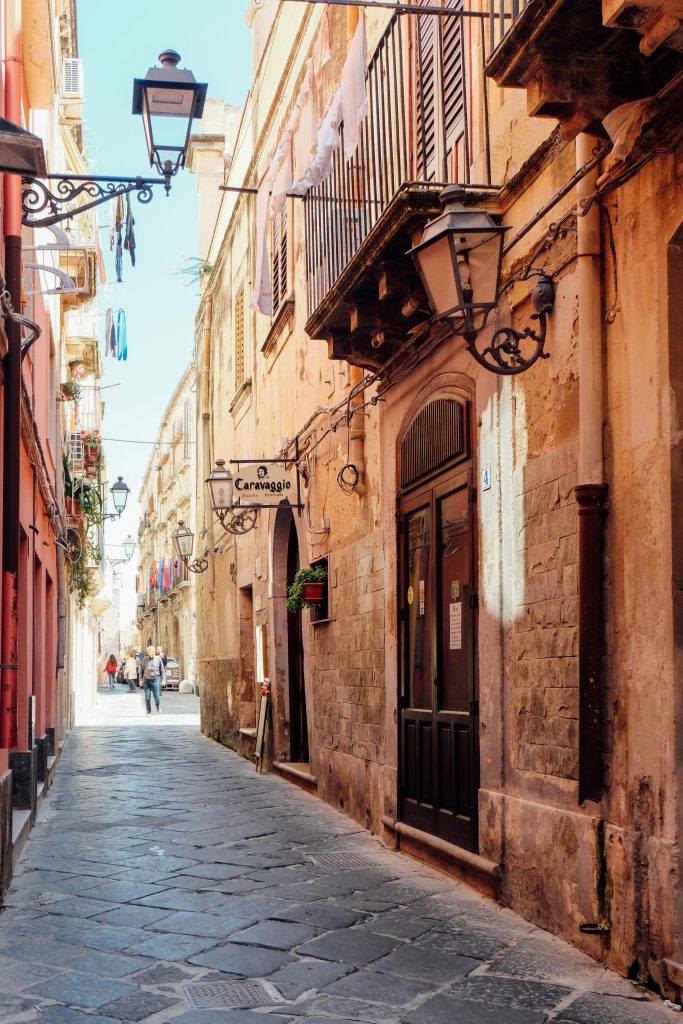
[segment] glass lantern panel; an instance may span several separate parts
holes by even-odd
[[[460,302],[452,264],[452,255],[448,235],[444,235],[430,242],[416,253],[423,282],[432,305],[437,315],[442,316],[460,306]]]
[[[189,531],[184,531],[176,534],[176,543],[181,557],[188,557],[192,554],[193,542],[193,534]]]
[[[472,246],[466,254],[473,305],[477,307],[494,307],[498,301],[499,268],[502,237],[498,234],[492,233],[486,235],[470,237]]]

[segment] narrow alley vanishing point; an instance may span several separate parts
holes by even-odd
[[[538,1024],[552,1020],[593,1024],[650,1024],[675,1019],[662,1005],[568,945],[430,868],[388,849],[345,816],[275,776],[256,774],[252,764],[198,733],[195,697],[165,694],[161,716],[146,720],[140,696],[100,692],[97,710],[70,736],[52,789],[29,838],[0,916],[0,1018],[3,1023],[88,1024],[147,1021],[151,1024],[256,1024],[260,1020],[330,1024],[357,1021],[411,1024]]]

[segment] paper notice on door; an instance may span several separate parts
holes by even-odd
[[[462,650],[462,602],[456,602],[449,605],[450,617],[449,645],[451,650]]]

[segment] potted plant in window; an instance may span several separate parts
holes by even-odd
[[[286,600],[286,607],[290,613],[295,614],[300,611],[303,606],[311,607],[321,603],[324,599],[325,587],[327,579],[327,573],[325,568],[321,565],[304,567],[298,570],[288,590],[288,596]]]
[[[87,475],[92,475],[96,476],[101,463],[102,441],[98,432],[83,432],[81,436],[83,447],[83,453],[84,463]]]
[[[79,381],[72,379],[61,383],[60,388],[63,400],[78,402],[80,400],[82,393],[82,387]]]

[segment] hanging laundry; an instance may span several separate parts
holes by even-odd
[[[114,328],[114,318],[113,309],[107,308],[105,316],[105,326],[104,349],[104,355],[108,357],[111,353],[111,339]]]
[[[341,86],[344,130],[344,149],[347,160],[354,156],[358,142],[360,126],[368,111],[365,79],[367,71],[367,40],[365,14],[361,11],[358,24],[343,68]]]
[[[126,211],[125,220],[124,249],[129,252],[131,260],[131,265],[135,267],[135,252],[136,244],[134,232],[134,228],[135,220],[133,216],[129,193],[126,193]]]
[[[291,189],[292,181],[292,132],[288,131],[279,146],[276,155],[278,161],[271,188],[271,194],[268,212],[271,218],[277,215],[285,205],[287,193]]]
[[[325,9],[322,19],[320,28],[314,44],[312,61],[316,85],[320,86],[322,79],[323,70],[331,58],[331,52],[329,36],[329,28],[328,13]]]
[[[152,564],[150,571],[150,586],[156,589],[157,585],[157,563],[155,560]]]
[[[119,308],[116,315],[115,334],[115,346],[116,356],[119,361],[123,360],[127,360],[127,334],[126,315],[124,310]]]
[[[170,586],[170,570],[171,568],[170,563],[165,563],[163,570],[163,589],[168,590]]]
[[[117,202],[112,201],[109,205],[110,213],[109,238],[109,247],[110,251],[113,251],[115,238],[115,222]]]
[[[270,279],[266,234],[267,217],[270,195],[271,180],[269,171],[258,188],[257,200],[256,262],[254,284],[250,308],[257,310],[266,315],[272,315],[272,291]]]
[[[296,190],[297,183],[303,178],[311,163],[316,150],[317,136],[317,120],[315,114],[315,93],[313,87],[313,62],[309,61],[306,73],[297,104],[298,112],[293,131],[293,180],[290,191]]]
[[[115,225],[116,237],[115,266],[117,282],[122,283],[122,243],[123,213],[123,200],[121,195],[118,195],[116,203]]]

